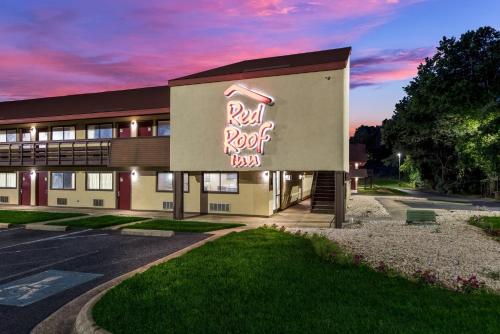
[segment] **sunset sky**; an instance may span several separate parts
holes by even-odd
[[[361,124],[377,124],[392,114],[393,106],[403,95],[402,87],[415,75],[418,64],[427,56],[431,55],[442,36],[458,36],[467,30],[486,25],[499,29],[500,0],[457,1],[449,0],[255,0],[147,0],[81,0],[1,0],[0,5],[0,100],[9,100],[159,85],[167,84],[167,80],[194,72],[246,59],[319,50],[347,46],[353,46],[351,80],[351,129]]]

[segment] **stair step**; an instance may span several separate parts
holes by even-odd
[[[310,211],[313,213],[317,213],[330,214],[334,214],[335,212],[334,210],[330,209],[314,209],[314,208]]]

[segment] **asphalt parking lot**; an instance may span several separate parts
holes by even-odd
[[[87,291],[113,278],[172,253],[207,237],[206,234],[179,233],[170,238],[124,236],[115,231],[101,230],[82,230],[63,232],[32,231],[19,228],[13,228],[6,230],[0,230],[0,333],[29,333],[32,328],[63,305]]]

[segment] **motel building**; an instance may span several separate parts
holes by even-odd
[[[224,214],[268,217],[309,197],[312,212],[335,213],[336,226],[340,227],[345,217],[345,201],[349,191],[349,154],[348,131],[350,47],[315,52],[244,61],[171,80],[166,86],[5,102],[0,102],[0,203],[13,205],[159,211],[172,211],[175,218],[182,219],[185,214]]]

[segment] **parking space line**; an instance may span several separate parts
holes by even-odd
[[[83,233],[92,230],[90,229],[85,229],[87,230],[78,231],[65,234],[51,237],[40,239],[24,242],[8,246],[0,248],[0,250],[11,248],[18,246],[36,243],[40,242],[54,240],[63,237],[67,236],[72,235]]]
[[[0,255],[5,254],[15,254],[25,252],[36,251],[52,249],[57,249],[62,247],[45,247],[43,248],[26,249],[20,250],[10,251],[4,252],[0,252]]]
[[[38,271],[56,265],[76,259],[82,257],[99,253],[99,251],[91,251],[93,252],[89,252],[60,260],[60,261],[53,262],[45,265],[34,268],[21,272],[10,275],[6,277],[0,277],[0,282],[8,280],[14,278],[18,276],[22,276],[28,274],[32,272]]]
[[[23,227],[17,227],[15,228],[11,228],[3,230],[0,230],[0,233],[10,232],[13,231],[23,229]]]
[[[63,237],[57,239],[59,240],[73,239],[78,238],[85,238],[101,236],[109,236],[112,234],[93,234],[89,235],[79,236],[75,236]]]

